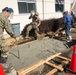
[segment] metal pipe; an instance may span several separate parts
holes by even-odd
[[[18,42],[16,38],[15,40],[16,40],[17,49],[18,53],[18,57],[20,60],[20,54],[18,46]]]

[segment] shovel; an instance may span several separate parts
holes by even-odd
[[[17,47],[18,55],[19,60],[20,58],[20,54],[18,46],[18,42],[16,38],[15,37]]]

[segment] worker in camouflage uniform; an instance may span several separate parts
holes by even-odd
[[[12,8],[4,7],[6,8],[2,9],[2,13],[0,13],[0,54],[1,52],[0,57],[0,63],[6,63],[7,57],[8,57],[8,53],[9,49],[8,51],[8,45],[7,45],[3,36],[4,28],[6,31],[11,37],[16,38],[16,37],[12,30],[10,26],[10,23],[8,19],[11,14],[13,13],[13,9]]]
[[[34,28],[35,32],[37,38],[40,38],[39,32],[39,28],[38,28],[41,23],[41,21],[39,17],[39,13],[37,12],[35,12],[34,16],[31,12],[31,14],[29,18],[30,19],[32,19],[32,21],[29,25],[26,30],[26,38],[29,38],[29,33],[32,28],[33,30]]]

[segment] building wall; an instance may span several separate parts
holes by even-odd
[[[71,1],[69,0],[65,0],[65,5],[64,10],[68,10],[69,11],[71,7]]]
[[[36,0],[36,11],[38,11],[40,15],[41,20],[46,19],[54,18],[58,18],[62,17],[62,13],[60,12],[55,12],[55,0]],[[17,0],[5,0],[7,1],[3,0],[0,0],[0,13],[2,9],[3,8],[7,6],[8,7],[12,7],[14,10],[14,15],[12,21],[11,19],[11,24],[18,23],[20,23],[20,33],[22,31],[25,25],[31,22],[32,21],[28,19],[28,18],[30,14],[30,13],[23,14],[19,14],[18,7]],[[65,6],[64,10],[69,10],[70,8],[70,0],[65,0],[64,8]],[[6,32],[5,33],[6,35]]]
[[[56,18],[58,18],[62,17],[62,13],[60,12],[55,12],[55,0],[36,0],[37,8],[37,12],[38,10],[41,14],[42,15],[42,19]],[[64,0],[64,10],[68,10],[69,12],[70,9],[71,4],[70,6],[71,3],[70,0]]]
[[[20,33],[22,31],[25,25],[31,22],[32,21],[28,19],[28,18],[30,14],[31,13],[25,14],[19,14],[17,2],[17,0],[10,0],[4,1],[6,0],[0,0],[0,13],[4,7],[12,7],[14,10],[14,14],[13,19],[10,19],[11,23],[12,24],[16,23],[20,23]],[[4,30],[4,34],[8,34],[5,32]]]

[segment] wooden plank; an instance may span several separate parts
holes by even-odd
[[[63,66],[64,65],[69,64],[69,61],[62,61]]]
[[[55,67],[54,69],[47,73],[46,75],[52,75],[58,71],[57,67],[56,69]],[[59,66],[58,64],[58,67],[62,67],[61,63]]]
[[[35,69],[43,64],[47,61],[48,61],[61,54],[61,52],[56,54],[52,56],[51,56],[45,60],[43,60],[32,66],[27,68],[28,69],[25,68],[18,71],[18,75],[24,75]]]
[[[55,68],[54,69],[47,73],[46,75],[54,75],[58,70],[59,69]],[[63,67],[63,64],[68,64],[70,62],[68,61],[62,61],[62,64],[58,65],[58,67]]]
[[[35,69],[43,64],[44,64],[44,60],[41,60],[41,61],[30,67],[26,69],[27,68],[22,69],[18,71],[18,75],[24,75]]]
[[[45,61],[45,62],[50,60],[60,55],[61,53],[62,52],[58,53],[52,56],[48,57]]]
[[[51,66],[61,71],[65,70],[61,67],[58,67],[58,66],[49,62],[45,62],[46,64]]]
[[[71,61],[71,59],[61,56],[56,56],[59,58],[69,61]]]

